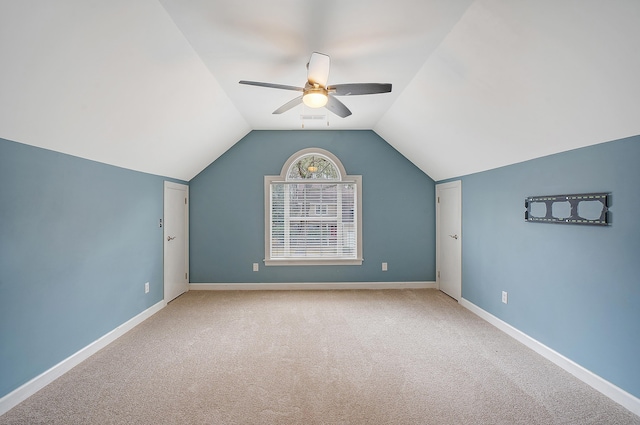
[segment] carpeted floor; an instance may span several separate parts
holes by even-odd
[[[176,299],[164,309],[0,418],[2,424],[640,424],[639,418],[458,305],[455,301],[436,290],[343,291],[191,291]]]

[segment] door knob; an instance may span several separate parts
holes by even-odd
[[[175,239],[176,237],[167,236],[167,241],[170,241]]]
[[[457,240],[458,239],[458,235],[456,234],[454,235],[449,235],[450,237]]]

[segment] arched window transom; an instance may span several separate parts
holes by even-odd
[[[338,168],[333,161],[325,156],[318,153],[309,153],[311,154],[306,154],[294,161],[289,168],[285,180],[341,180],[341,176]]]

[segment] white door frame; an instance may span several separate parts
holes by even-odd
[[[169,260],[166,246],[168,237],[173,235],[168,235],[167,220],[167,207],[168,199],[167,192],[170,190],[176,190],[183,191],[185,202],[184,206],[185,210],[184,223],[184,235],[182,235],[184,241],[185,257],[185,267],[184,292],[188,291],[189,273],[189,186],[173,182],[165,181],[164,184],[163,222],[164,220],[163,229],[163,297],[165,302],[171,301],[171,299],[167,299],[168,269]]]
[[[461,297],[462,283],[462,203],[462,189],[461,180],[438,184],[437,183],[435,192],[436,212],[436,280],[438,288],[441,289],[440,282],[440,277],[442,262],[442,250],[441,237],[446,237],[450,236],[445,229],[442,228],[441,221],[441,211],[440,197],[441,191],[449,189],[458,189],[458,198],[455,200],[458,204],[458,214],[454,219],[457,221],[456,226],[458,230],[454,236],[459,243],[455,244],[455,249],[458,251],[451,254],[456,255],[459,260],[458,266],[460,279],[457,283],[458,285],[450,296],[459,301]]]

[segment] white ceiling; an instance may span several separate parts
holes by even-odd
[[[314,2],[298,0],[110,0],[0,1],[0,137],[131,169],[189,180],[253,129],[334,129],[372,129],[435,180],[463,175],[579,147],[640,134],[640,1],[636,0],[351,0]],[[302,86],[306,78],[305,64],[314,50],[331,55],[330,84],[353,82],[393,83],[392,94],[340,98],[354,114],[342,120],[324,109],[312,110],[301,105],[279,116],[270,112],[297,96],[296,92],[239,85],[241,79]],[[306,114],[327,115],[323,120],[301,120]]]

